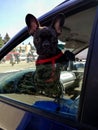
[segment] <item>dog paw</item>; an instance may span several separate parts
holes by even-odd
[[[69,61],[75,61],[75,57],[74,53],[73,53],[68,50],[66,52],[65,50],[64,56],[65,54],[65,58]]]

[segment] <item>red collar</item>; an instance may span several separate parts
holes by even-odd
[[[53,57],[45,59],[39,60],[36,61],[36,65],[45,63],[50,62],[53,64],[55,64],[55,61],[60,58],[63,54],[62,52],[57,55]]]

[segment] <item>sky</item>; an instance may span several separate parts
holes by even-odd
[[[45,13],[52,9],[59,4],[65,0],[0,0],[0,35],[1,35],[3,39],[6,33],[8,33],[11,39],[18,31],[19,31],[26,26],[25,22],[25,18],[26,14],[30,13],[34,15],[38,18],[39,17]]]

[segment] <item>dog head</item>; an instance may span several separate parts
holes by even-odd
[[[58,36],[61,34],[63,25],[64,23],[64,19],[65,19],[63,14],[60,14],[55,17],[52,22],[50,26],[49,27],[43,26],[44,27],[40,26],[39,22],[36,17],[31,14],[27,14],[25,20],[25,21],[27,25],[29,34],[33,36],[33,40],[35,41],[33,41],[36,48],[37,52],[38,55],[51,56],[56,54],[58,47]]]

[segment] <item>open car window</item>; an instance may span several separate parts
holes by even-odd
[[[57,112],[57,111],[64,116],[75,120],[77,117],[78,111],[79,99],[81,91],[83,79],[83,77],[86,61],[88,51],[91,32],[93,25],[95,14],[96,9],[94,6],[93,8],[83,11],[66,18],[62,32],[61,36],[59,38],[58,42],[58,46],[62,51],[63,52],[67,50],[69,50],[75,54],[76,54],[74,63],[71,61],[66,64],[63,65],[60,70],[56,71],[61,71],[60,76],[60,89],[58,86],[58,82],[59,81],[55,82],[54,87],[49,86],[49,84],[46,85],[46,87],[43,87],[43,82],[39,82],[39,88],[35,88],[37,80],[36,82],[34,79],[35,74],[36,70],[36,60],[38,56],[38,55],[34,46],[32,37],[30,37],[21,43],[8,53],[0,62],[0,95],[25,103],[38,108],[53,112]],[[43,68],[43,72],[40,72],[41,77],[42,75],[43,81],[47,76],[47,72],[44,76],[45,68]],[[51,75],[53,70],[51,66],[46,64],[46,68],[50,68],[49,75],[53,76]],[[60,94],[60,99],[58,99],[58,94]],[[85,49],[87,49],[83,52],[80,52]],[[89,16],[90,13],[90,18]]]

